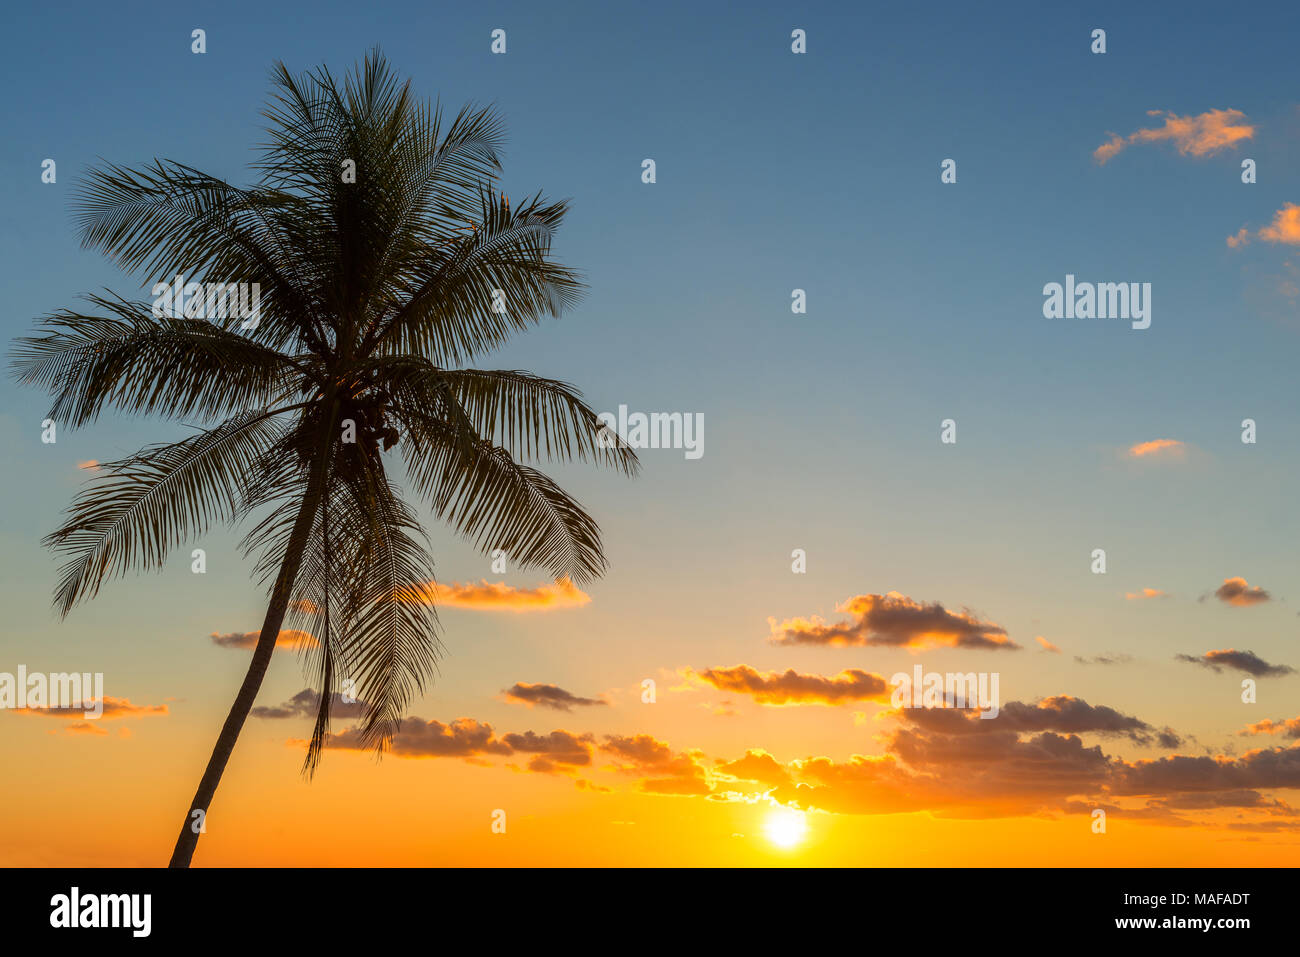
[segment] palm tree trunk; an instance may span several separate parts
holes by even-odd
[[[273,590],[262,628],[247,673],[222,729],[183,824],[169,863],[170,868],[189,868],[208,809],[245,721],[253,705],[270,662],[287,609],[293,585],[299,570],[317,511],[323,496],[336,409],[324,436],[324,447],[319,466],[315,468],[295,522]],[[195,811],[202,812],[196,819]]]

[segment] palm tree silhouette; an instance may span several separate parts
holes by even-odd
[[[54,602],[63,615],[111,576],[162,566],[170,549],[222,522],[253,516],[243,547],[258,556],[254,575],[271,584],[269,603],[250,665],[180,830],[170,865],[188,867],[215,791],[285,626],[316,636],[308,657],[320,703],[303,768],[310,777],[321,757],[342,678],[354,680],[364,741],[381,751],[388,745],[409,700],[426,686],[439,650],[428,541],[416,512],[387,477],[392,458],[400,456],[411,488],[432,512],[485,551],[501,548],[515,563],[583,583],[606,567],[597,522],[530,460],[592,461],[633,475],[639,465],[632,451],[608,440],[599,420],[571,385],[522,372],[463,368],[519,330],[574,303],[583,285],[573,271],[552,260],[550,243],[568,207],[538,195],[514,206],[495,187],[503,125],[494,109],[465,107],[447,124],[439,107],[417,102],[376,50],[339,85],[325,67],[297,78],[277,63],[257,184],[245,190],[170,160],[132,170],[108,164],[92,172],[76,200],[83,245],[100,249],[124,269],[152,276],[195,275],[261,284],[260,313],[239,327],[114,296],[90,296],[94,314],[60,310],[40,320],[42,335],[19,339],[14,354],[15,377],[52,393],[51,419],[74,428],[94,421],[105,408],[203,422],[197,433],[108,464],[72,502],[67,521],[44,542],[67,555]]]

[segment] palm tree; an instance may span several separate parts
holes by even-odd
[[[307,631],[317,639],[308,661],[320,704],[303,768],[310,777],[321,757],[342,678],[355,680],[363,739],[380,752],[388,745],[408,702],[426,686],[439,651],[428,540],[415,509],[388,478],[397,457],[418,500],[484,551],[502,549],[521,567],[538,567],[581,584],[606,568],[597,522],[530,460],[591,461],[634,474],[637,458],[607,435],[579,392],[566,383],[518,371],[463,368],[511,335],[574,303],[583,283],[551,255],[551,240],[567,209],[538,195],[514,206],[495,188],[503,126],[494,109],[465,107],[447,124],[439,107],[417,102],[376,50],[339,85],[325,67],[297,78],[277,63],[257,184],[246,190],[169,160],[133,170],[107,164],[91,173],[76,202],[83,245],[100,249],[126,271],[260,283],[257,324],[218,323],[110,295],[88,297],[92,312],[60,310],[41,319],[42,335],[19,339],[14,355],[15,377],[53,395],[50,419],[73,428],[93,422],[105,408],[202,422],[194,433],[106,465],[74,499],[66,522],[44,542],[67,556],[54,601],[62,616],[110,577],[163,565],[170,550],[218,523],[252,516],[244,546],[271,595],[252,660],[180,830],[170,866],[188,867],[221,775],[253,704],[282,628]]]

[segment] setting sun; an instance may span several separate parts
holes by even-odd
[[[807,830],[806,812],[783,807],[776,807],[768,814],[764,823],[764,830],[767,837],[773,844],[783,848],[791,848],[799,844],[804,840]]]

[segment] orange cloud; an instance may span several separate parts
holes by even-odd
[[[1021,647],[1009,638],[1005,629],[993,623],[981,620],[969,610],[949,611],[938,603],[923,604],[897,592],[884,595],[870,594],[858,595],[837,606],[837,610],[852,615],[853,620],[839,624],[828,624],[816,615],[810,620],[795,618],[780,622],[768,617],[772,642],[786,645],[859,646],[901,647],[916,650],[927,647],[954,647],[994,650],[999,649],[1016,650]]]
[[[221,647],[245,650],[252,650],[256,645],[261,631],[219,634],[214,632],[210,636],[213,643]],[[307,632],[294,630],[283,630],[277,636],[276,647],[296,650],[308,647],[315,647],[318,643],[314,636]]]
[[[96,721],[166,715],[170,713],[167,705],[137,705],[127,699],[104,695],[102,712]],[[98,700],[94,698],[88,698],[74,706],[35,708],[11,708],[13,714],[31,716],[36,716],[83,720],[87,710],[93,710]]]
[[[626,773],[645,775],[638,784],[643,792],[669,795],[708,795],[714,790],[702,763],[703,755],[701,751],[675,752],[665,743],[648,734],[638,734],[633,736],[606,735],[602,750],[615,757],[617,769]]]
[[[1274,215],[1272,222],[1254,233],[1255,237],[1266,242],[1290,245],[1300,245],[1300,204],[1286,202]],[[1243,227],[1235,234],[1226,238],[1226,242],[1229,247],[1235,248],[1246,245],[1251,241],[1252,234],[1247,227]]]
[[[1290,244],[1300,244],[1300,205],[1288,202],[1279,210],[1275,214],[1272,224],[1261,229],[1258,234],[1261,239],[1270,242]]]
[[[1142,600],[1156,598],[1167,597],[1167,593],[1162,590],[1146,587],[1137,592],[1127,592],[1125,595],[1127,601]]]
[[[782,765],[769,753],[762,749],[749,749],[742,758],[718,765],[717,772],[742,781],[750,781],[774,787],[789,784],[792,780],[790,771]]]
[[[1226,242],[1229,247],[1234,248],[1246,245],[1250,242],[1250,233],[1248,228],[1242,227],[1237,233],[1231,236],[1227,237]]]
[[[1169,439],[1156,439],[1132,445],[1127,451],[1128,456],[1134,458],[1154,457],[1171,458],[1183,458],[1186,451],[1185,443],[1179,440]]]
[[[491,583],[483,580],[478,583],[452,583],[448,585],[431,582],[422,588],[422,599],[436,605],[472,609],[526,612],[568,607],[579,607],[590,603],[591,597],[567,579],[561,579],[552,584],[544,584],[532,589],[516,588],[503,582]]]
[[[1054,653],[1060,653],[1060,648],[1056,646],[1042,636],[1036,636],[1035,640],[1039,643],[1042,648],[1046,651]]]
[[[80,469],[92,471],[100,471],[100,464],[97,460],[91,459],[77,463],[77,468]]]
[[[108,732],[102,728],[88,721],[77,721],[69,724],[63,728],[55,730],[53,729],[47,733],[58,735],[61,731],[66,734],[74,736],[82,735],[99,736],[107,736]]]
[[[1237,146],[1238,142],[1253,138],[1256,128],[1249,123],[1244,113],[1235,109],[1213,109],[1196,116],[1179,116],[1173,113],[1156,110],[1148,111],[1148,115],[1165,117],[1163,126],[1139,129],[1125,138],[1111,132],[1109,140],[1094,150],[1094,160],[1103,165],[1129,145],[1172,141],[1181,155],[1204,157]]]
[[[1264,734],[1273,735],[1280,734],[1288,738],[1300,739],[1300,716],[1279,722],[1266,719],[1248,726],[1238,733],[1244,736]]]
[[[1270,601],[1271,596],[1267,591],[1260,587],[1249,586],[1246,580],[1241,577],[1225,578],[1223,583],[1215,592],[1215,596],[1224,602],[1234,606],[1243,607]]]
[[[832,677],[799,673],[790,668],[785,673],[761,672],[744,664],[726,668],[711,668],[699,673],[686,668],[686,676],[721,690],[750,695],[759,704],[776,706],[806,704],[833,705],[866,700],[885,702],[890,700],[890,686],[882,676],[857,669],[848,669]]]
[[[393,740],[394,751],[404,757],[456,757],[478,765],[492,756],[528,755],[527,771],[578,774],[594,765],[597,751],[611,759],[605,770],[635,778],[640,793],[732,802],[768,800],[794,808],[844,814],[885,814],[927,811],[939,817],[972,819],[1032,815],[1083,814],[1103,805],[1110,814],[1165,825],[1270,830],[1300,828],[1300,814],[1265,792],[1300,788],[1300,745],[1259,749],[1243,754],[1170,755],[1152,760],[1126,760],[1085,741],[1083,735],[1126,740],[1139,746],[1175,749],[1182,743],[1179,734],[1111,708],[1065,694],[1028,702],[1008,701],[997,718],[985,719],[967,708],[900,709],[887,713],[898,725],[882,736],[883,755],[852,754],[845,760],[817,756],[783,762],[763,748],[751,747],[735,760],[709,759],[698,749],[680,750],[648,733],[596,736],[562,731],[497,735],[490,726],[465,717],[449,724],[409,718]],[[1299,719],[1284,723],[1262,722],[1241,733],[1290,734]],[[330,747],[363,747],[352,730],[330,740]],[[592,792],[609,792],[609,788],[577,776],[574,786]],[[1231,818],[1212,815],[1231,809]]]
[[[1227,820],[1192,820],[1174,812],[1250,807],[1265,813],[1250,826],[1296,828],[1300,824],[1282,803],[1264,798],[1257,789],[1300,788],[1300,747],[1259,749],[1239,757],[1171,755],[1152,760],[1127,761],[1085,744],[1080,734],[1125,738],[1146,746],[1176,747],[1180,739],[1170,728],[1159,729],[1129,715],[1068,696],[1056,696],[1031,704],[1010,702],[997,719],[987,720],[952,709],[903,709],[896,715],[902,725],[887,741],[884,756],[852,755],[844,762],[822,756],[782,763],[762,749],[749,749],[743,757],[717,766],[714,779],[754,782],[769,798],[788,806],[846,814],[885,814],[926,810],[941,817],[982,818],[1048,813],[1088,813],[1104,801],[1109,813],[1172,826],[1239,827],[1240,815]],[[714,789],[706,796],[715,800],[745,800],[752,796]],[[1143,805],[1121,806],[1112,802],[1115,795],[1146,799]]]

